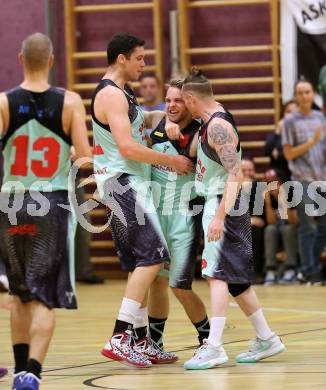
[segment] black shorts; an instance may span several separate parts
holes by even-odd
[[[58,205],[69,205],[67,191],[56,191],[42,194],[44,198],[41,202],[34,199],[35,195],[28,193],[23,194],[23,203],[21,208],[17,213],[17,224],[11,223],[7,214],[0,210],[0,251],[5,263],[9,281],[10,293],[19,297],[22,302],[29,302],[33,300],[38,300],[50,308],[57,308],[76,309],[77,305],[74,287],[74,263],[73,253],[75,225],[70,212]],[[31,216],[31,208],[40,209],[41,204],[49,206],[49,212],[42,216]],[[11,201],[14,195],[10,195]],[[1,201],[6,202],[2,197]]]
[[[147,207],[151,202],[151,192],[148,188],[148,203],[144,204],[139,197],[145,182],[144,179],[134,176],[123,174],[124,175],[107,180],[104,186],[104,198],[101,200],[107,205],[112,234],[116,247],[117,254],[120,260],[121,268],[125,271],[131,272],[137,267],[149,266],[169,261],[169,254],[166,241],[163,235],[157,214],[155,210],[148,211]]]

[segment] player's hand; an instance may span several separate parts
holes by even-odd
[[[165,129],[167,135],[170,140],[176,140],[183,139],[184,137],[182,134],[182,133],[178,124],[171,122],[167,120],[166,122]]]
[[[172,168],[173,168],[176,173],[180,175],[184,175],[192,171],[194,171],[194,165],[192,161],[188,158],[184,156],[180,155],[174,157],[174,163]]]
[[[209,226],[207,236],[208,238],[208,242],[220,240],[224,229],[224,219],[220,218],[219,218],[215,216],[212,220]]]

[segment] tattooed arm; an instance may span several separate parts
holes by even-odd
[[[216,214],[209,227],[208,234],[208,241],[220,240],[224,227],[224,222],[226,215],[234,206],[240,187],[243,178],[242,173],[240,160],[237,153],[237,146],[238,140],[231,125],[222,119],[217,119],[208,126],[208,142],[211,148],[215,149],[219,157],[222,164],[228,173],[228,177],[225,186],[222,199],[216,211]]]

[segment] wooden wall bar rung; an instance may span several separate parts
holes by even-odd
[[[99,75],[101,75],[106,72],[107,68],[108,67],[96,67],[92,68],[82,68],[76,69],[75,74],[79,76]],[[154,65],[148,65],[150,66],[145,66],[144,71],[145,72],[155,72],[156,68],[156,66]]]
[[[205,64],[195,64],[191,66],[195,66],[204,71],[215,70],[235,69],[239,69],[266,68],[272,68],[273,64],[271,61],[260,61],[256,62],[249,62],[231,63],[227,63]]]
[[[98,83],[79,83],[73,85],[73,90],[78,91],[82,91],[93,90],[97,87]],[[135,83],[131,83],[131,84],[133,88],[138,88],[140,84],[139,82],[133,82]]]
[[[236,85],[245,84],[256,84],[273,83],[274,81],[273,77],[243,77],[239,78],[229,78],[213,79],[209,79],[210,83],[214,85],[231,85],[238,84]]]
[[[245,101],[252,100],[271,100],[275,97],[273,93],[244,93],[242,94],[230,94],[218,95],[214,95],[214,98],[219,101],[240,101],[247,100]]]
[[[265,141],[241,141],[241,146],[245,149],[261,148],[265,146]]]
[[[274,125],[239,125],[241,126],[237,126],[238,130],[242,133],[261,132],[268,132],[276,130]]]
[[[102,58],[106,58],[107,56],[107,52],[105,51],[90,51],[88,52],[77,52],[73,53],[72,57],[75,59],[89,59]],[[145,50],[145,56],[154,56],[156,52],[156,50],[152,49],[148,49],[150,50]]]
[[[220,6],[236,6],[247,5],[268,4],[270,0],[207,0],[205,1],[193,1],[188,3],[188,7],[191,8],[208,7],[215,6],[213,7]]]
[[[186,49],[186,53],[188,54],[195,55],[218,54],[231,53],[254,52],[260,52],[269,51],[273,50],[271,45],[251,45],[249,46],[244,46],[222,47],[214,47],[194,48],[190,48]]]
[[[144,3],[146,2],[142,3],[136,3],[114,4],[92,5],[83,5],[75,6],[74,8],[74,12],[78,13],[87,12],[110,11],[120,11],[139,10],[152,9],[153,7],[153,3],[151,2]]]
[[[252,160],[254,160],[255,164],[269,164],[270,162],[270,157],[256,157]]]
[[[267,109],[263,108],[265,109],[236,109],[232,110],[232,114],[234,114],[234,116],[259,116],[274,115],[275,111],[274,109]]]

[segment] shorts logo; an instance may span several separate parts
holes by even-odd
[[[163,257],[164,247],[163,246],[159,248],[157,248],[158,253],[159,252],[161,259]]]
[[[36,225],[34,224],[24,224],[26,225],[21,225],[15,226],[8,228],[8,231],[9,235],[17,235],[17,234],[34,236],[36,233]]]
[[[204,259],[202,259],[202,269],[206,269],[207,267],[207,261]]]
[[[164,269],[169,271],[170,269],[170,263],[169,262],[165,262],[163,266]]]
[[[74,292],[70,291],[72,292],[66,291],[65,294],[67,299],[70,305],[71,304],[72,304],[74,296],[75,296]]]

